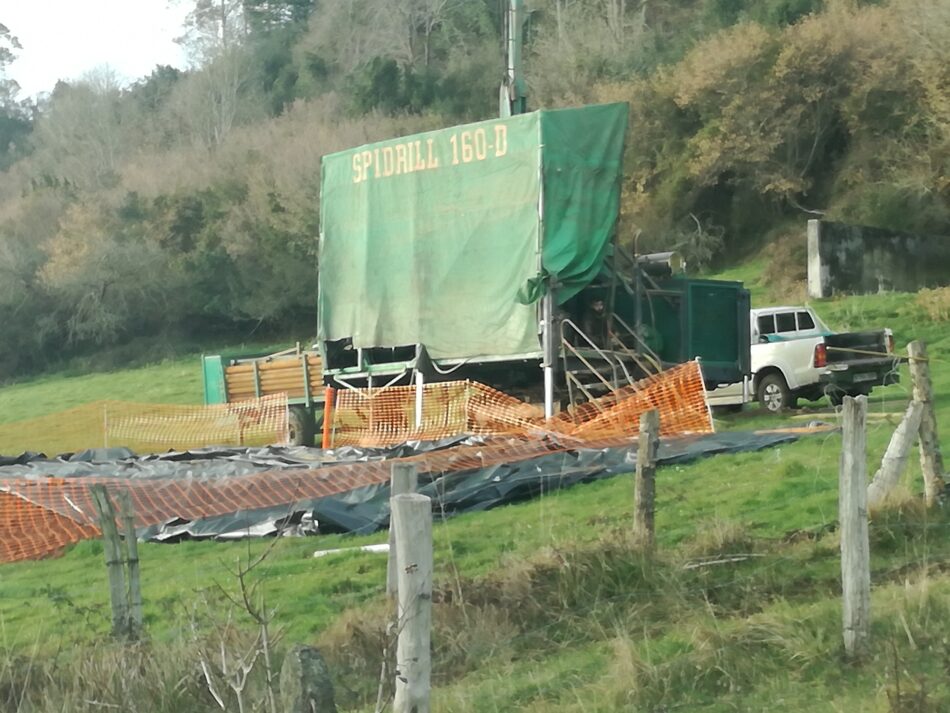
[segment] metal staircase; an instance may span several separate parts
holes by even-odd
[[[561,319],[559,332],[562,366],[571,412],[578,405],[635,384],[639,379],[662,370],[662,365],[657,355],[618,315],[612,314],[608,320],[608,337],[606,346],[597,345],[572,319]]]

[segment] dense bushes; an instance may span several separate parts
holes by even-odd
[[[123,342],[138,335],[184,335],[295,325],[314,331],[320,158],[324,153],[394,135],[493,115],[501,69],[499,3],[428,0],[356,0],[344,3],[218,1],[220,13],[204,13],[198,2],[186,35],[196,64],[187,72],[161,66],[134,86],[124,88],[105,70],[73,85],[61,84],[33,110],[10,94],[0,61],[0,118],[0,223],[0,379],[39,367],[67,352]],[[892,0],[878,3],[841,0],[695,0],[675,4],[643,0],[533,0],[525,33],[529,103],[536,107],[621,99],[631,106],[621,238],[647,249],[682,248],[695,267],[734,258],[759,247],[766,233],[817,216],[927,233],[950,233],[950,8],[940,0]]]

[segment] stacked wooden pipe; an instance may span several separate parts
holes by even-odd
[[[281,393],[285,393],[289,399],[306,398],[306,375],[308,379],[311,398],[322,399],[324,391],[321,356],[315,352],[302,352],[302,353],[238,363],[225,367],[225,377],[227,389],[227,400],[231,402],[257,398],[263,396]]]

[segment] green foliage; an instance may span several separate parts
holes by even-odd
[[[314,327],[321,154],[417,130],[495,115],[501,67],[500,6],[496,1],[350,0],[346,2],[201,0],[195,4],[185,39],[197,65],[186,72],[162,66],[129,88],[105,71],[57,88],[39,108],[0,100],[0,310],[7,338],[0,340],[0,370],[7,374],[42,368],[69,353],[85,354],[149,335],[239,334],[255,328],[277,330],[301,323]],[[848,2],[844,0],[697,0],[680,4],[640,0],[532,0],[524,40],[530,107],[626,100],[631,106],[620,239],[646,249],[680,248],[694,268],[717,267],[756,252],[778,225],[792,232],[816,212],[843,221],[942,235],[950,219],[950,10],[943,0]],[[18,45],[5,27],[0,32],[0,80]]]
[[[803,220],[802,209],[818,209],[845,221],[922,232],[943,233],[950,208],[950,194],[946,193],[938,113],[933,111],[933,98],[946,90],[921,91],[937,70],[926,44],[913,41],[915,20],[924,12],[946,37],[950,34],[950,19],[937,11],[935,3],[894,2],[877,7],[832,3],[823,13],[803,14],[816,8],[802,4],[801,13],[788,3],[757,3],[755,12],[737,2],[709,3],[705,10],[718,13],[720,26],[740,23],[702,40],[679,62],[631,85],[612,83],[601,88],[601,98],[629,98],[634,111],[627,157],[630,184],[625,209],[631,228],[640,227],[657,242],[677,226],[685,213],[708,213],[710,221],[724,227],[725,254],[734,256],[777,223],[796,216]]]

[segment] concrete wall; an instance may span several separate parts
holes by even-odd
[[[807,281],[809,298],[829,297],[836,293],[867,294],[888,291],[915,291],[921,288],[950,285],[950,237],[924,236],[866,227],[809,219],[807,229]]]

